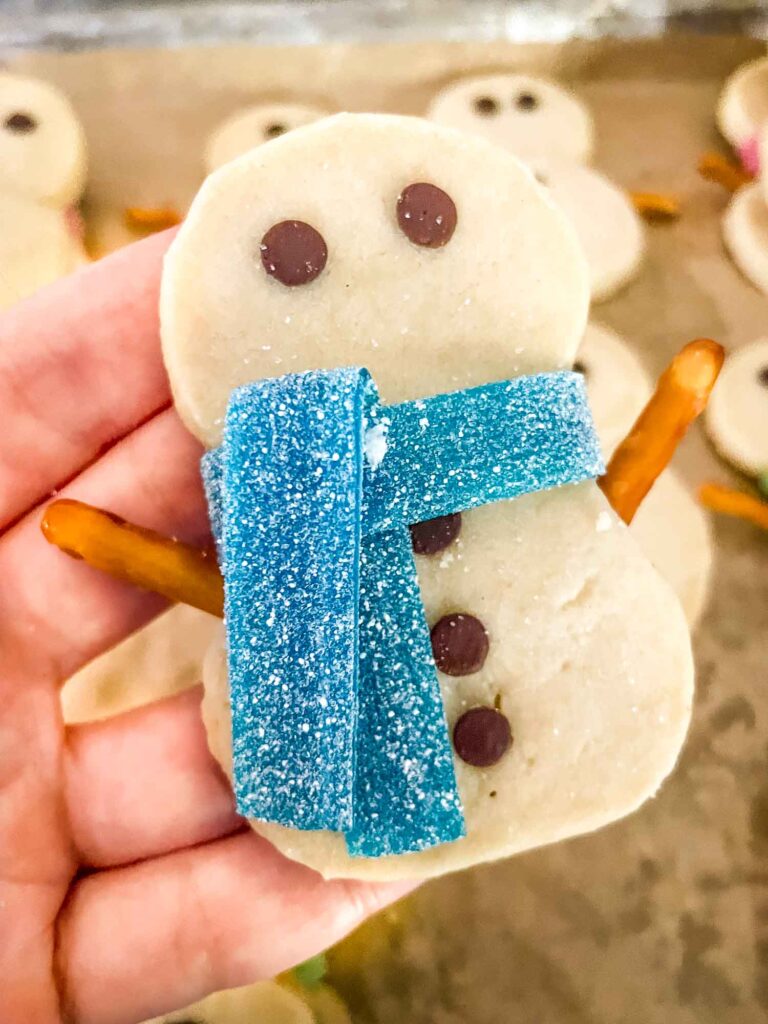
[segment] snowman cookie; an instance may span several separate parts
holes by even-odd
[[[719,98],[716,113],[717,124],[721,133],[738,152],[753,140],[761,127],[768,119],[768,58],[760,58],[739,67],[727,80]]]
[[[3,228],[0,244],[0,308],[8,306],[79,266],[84,260],[82,241],[72,207],[81,195],[85,182],[86,150],[82,128],[68,100],[54,88],[43,82],[3,72],[0,76],[0,218]]]
[[[630,530],[648,558],[676,592],[691,627],[696,624],[705,606],[712,566],[713,552],[708,518],[677,475],[669,468],[655,482],[631,523]],[[607,459],[630,429],[653,392],[651,379],[626,341],[613,331],[601,325],[589,323],[573,367],[585,375],[590,403],[597,431]]]
[[[706,427],[711,440],[722,456],[739,469],[752,477],[761,478],[768,470],[768,338],[761,338],[743,346],[730,354],[726,360],[706,414]]]
[[[205,162],[207,174],[255,147],[280,136],[291,130],[314,122],[325,116],[327,112],[317,107],[290,103],[255,104],[237,111],[229,117],[211,134],[206,145]]]
[[[447,86],[435,96],[426,116],[439,124],[477,135],[506,149],[525,159],[556,159],[579,163],[589,162],[592,154],[594,131],[592,118],[587,108],[576,96],[551,81],[521,73],[505,73],[463,78]]]
[[[349,1024],[350,1017],[342,1002],[329,986],[321,984],[310,989],[300,991],[272,981],[265,981],[216,993],[186,1008],[149,1021],[144,1024],[233,1024]]]
[[[768,207],[764,193],[764,186],[758,182],[741,187],[733,196],[722,219],[722,232],[725,245],[734,263],[744,276],[764,294],[768,294]]]
[[[603,301],[613,295],[632,279],[638,271],[645,251],[645,235],[642,223],[628,195],[604,176],[591,168],[568,162],[536,160],[531,163],[536,179],[548,189],[553,199],[574,227],[589,267],[591,297],[593,302]]]
[[[339,115],[287,135],[216,172],[204,185],[166,258],[161,297],[162,345],[177,408],[188,428],[210,448],[231,445],[241,425],[278,432],[271,443],[245,446],[243,460],[226,469],[224,572],[245,572],[253,562],[250,545],[289,558],[318,524],[303,520],[296,531],[271,532],[272,517],[260,505],[242,518],[234,510],[258,461],[272,478],[285,464],[277,447],[282,423],[297,407],[280,399],[287,386],[305,391],[339,367],[366,366],[393,425],[401,402],[416,430],[427,433],[445,392],[487,396],[492,382],[513,379],[505,388],[577,377],[555,372],[572,365],[585,323],[590,296],[586,268],[569,223],[523,165],[498,147],[420,120],[380,115]],[[687,627],[678,603],[592,481],[545,489],[416,525],[411,534],[420,608],[429,626],[439,708],[463,820],[463,836],[397,854],[370,857],[339,831],[288,827],[273,820],[251,822],[284,853],[330,877],[429,877],[589,831],[632,811],[654,793],[674,764],[691,715],[692,663]],[[292,724],[286,738],[299,750],[336,725],[336,686],[314,706],[281,678],[314,666],[285,664],[266,679],[260,670],[286,642],[293,625],[279,618],[297,590],[337,599],[346,579],[335,565],[317,579],[312,564],[276,594],[261,585],[258,598],[232,596],[228,626],[249,615],[276,650],[230,635],[230,663],[254,670],[267,702],[278,701]],[[370,748],[386,764],[385,784],[403,783],[429,802],[435,796],[423,786],[441,747],[425,692],[414,695],[408,671]],[[224,632],[206,658],[204,715],[212,752],[229,773],[244,728],[268,757],[266,705],[238,697],[232,726]],[[393,620],[369,616],[390,590],[397,621],[403,576],[391,579],[376,550],[388,552],[390,534],[378,534],[365,551],[383,576],[361,605],[361,640],[391,634]],[[387,472],[400,451],[375,418],[365,437],[366,473]],[[330,438],[356,407],[351,399],[335,406],[334,417],[310,404],[302,407],[309,438],[324,430]],[[311,459],[323,481],[347,455],[297,439],[290,458]],[[378,672],[388,679],[402,668],[371,648],[373,674],[361,679],[363,709],[376,693]],[[274,775],[275,800],[308,781],[289,764]],[[251,395],[278,395],[268,420],[248,418]],[[306,494],[306,480],[277,501],[275,516]],[[398,656],[416,668],[413,633],[406,633]],[[327,624],[335,644],[348,639],[344,624],[331,614]],[[374,786],[359,795],[387,816]],[[319,513],[343,516],[347,506],[320,502]],[[410,760],[402,761],[403,735],[417,738]],[[441,789],[439,810],[453,812],[452,794]],[[421,804],[404,804],[405,819],[419,815]],[[520,428],[512,419],[503,432],[493,420],[493,437]],[[243,557],[231,560],[238,537],[245,542]],[[431,497],[419,489],[398,499]]]

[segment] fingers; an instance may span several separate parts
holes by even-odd
[[[84,878],[75,888],[59,922],[59,976],[64,979],[65,1009],[78,1024],[128,1024],[186,1005],[212,991],[270,977],[334,943],[373,912],[404,893],[406,886],[378,886],[343,881],[325,882],[315,873],[284,858],[265,840],[250,832],[162,858]]]
[[[122,437],[171,401],[160,351],[157,305],[162,258],[173,234],[165,233],[131,246],[55,284],[0,316],[0,407],[3,411],[3,429],[0,435],[0,531],[87,465],[107,446]]]
[[[243,826],[243,820],[236,814],[231,787],[208,750],[200,714],[201,687],[104,721],[68,728],[64,762],[65,796],[73,841],[82,863],[94,867],[122,865],[221,837]]]
[[[39,508],[0,538],[0,622],[0,660],[14,657],[24,670],[35,677],[62,681],[87,662],[155,615],[165,606],[163,600],[111,579],[49,545],[41,535]],[[135,431],[66,488],[62,494],[100,505],[141,524],[201,545],[209,542],[209,527],[199,472],[200,445],[185,431],[173,410],[166,411]]]

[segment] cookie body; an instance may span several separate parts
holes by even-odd
[[[280,136],[293,129],[312,123],[326,115],[326,111],[317,107],[288,103],[272,103],[255,105],[238,110],[223,122],[210,136],[206,148],[205,156],[206,172],[210,173],[226,163],[255,147]]]
[[[70,229],[64,211],[37,203],[21,195],[0,192],[0,221],[3,227],[0,239],[0,309],[8,307],[32,294],[45,285],[75,270],[83,262],[82,249]]]
[[[610,297],[631,281],[639,270],[645,250],[645,232],[641,221],[626,192],[595,170],[578,164],[559,161],[534,161],[532,165],[536,178],[550,193],[555,202],[573,225],[589,266],[592,302],[600,302]]]
[[[761,58],[741,66],[727,79],[719,98],[716,113],[717,125],[723,136],[737,149],[753,138],[760,128],[768,118],[768,58]]]
[[[68,99],[54,87],[38,80],[11,74],[0,74],[0,193],[9,193],[62,209],[77,201],[84,189],[86,168],[86,148],[83,130]]]
[[[761,185],[755,183],[743,187],[733,196],[723,217],[722,226],[723,240],[733,261],[744,276],[764,294],[768,294],[768,211]]]
[[[768,471],[768,338],[761,338],[741,347],[728,355],[707,409],[706,416],[707,431],[716,448],[729,462],[750,475],[757,477]]]
[[[386,403],[572,365],[585,323],[590,291],[583,256],[567,220],[524,166],[497,146],[417,120],[379,115],[340,115],[287,135],[220,170],[206,182],[167,257],[161,299],[163,349],[178,409],[191,430],[209,446],[218,444],[229,392],[238,383],[321,367],[367,365]],[[673,765],[687,728],[692,692],[692,664],[686,624],[676,599],[592,482],[542,492],[461,513],[459,531],[448,531],[436,545],[418,543],[415,563],[435,656],[467,829],[467,837],[422,852],[383,858],[351,857],[340,833],[299,831],[253,822],[281,851],[331,877],[428,877],[591,830],[632,810],[654,791]],[[221,641],[206,658],[204,714],[211,748],[226,770],[231,767],[228,684]],[[511,739],[484,768],[472,762],[464,715],[479,727],[504,722]]]
[[[562,159],[575,162],[588,162],[592,156],[594,132],[592,118],[586,106],[571,92],[548,80],[524,74],[496,74],[464,78],[452,83],[438,93],[431,102],[427,116],[438,124],[477,135],[524,158]]]

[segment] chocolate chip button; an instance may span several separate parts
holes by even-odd
[[[284,124],[278,123],[269,124],[265,129],[265,136],[269,139],[275,138],[285,133],[288,129]]]
[[[16,112],[7,117],[4,123],[4,127],[8,130],[17,134],[27,134],[35,130],[37,126],[37,121],[31,115],[21,112]]]
[[[768,387],[768,365],[761,368],[758,372],[758,379],[759,383],[763,386]]]
[[[580,360],[576,360],[573,365],[573,371],[582,375],[585,377],[588,377],[588,367],[584,362]]]
[[[262,239],[260,246],[262,263],[267,273],[285,285],[291,287],[311,282],[324,270],[327,259],[327,247],[322,235],[312,226],[301,221],[288,220],[276,224],[268,230]]]
[[[499,109],[499,104],[495,99],[489,96],[480,96],[475,99],[474,104],[475,111],[482,116],[492,116],[497,114]]]
[[[457,754],[466,763],[479,768],[489,767],[499,762],[509,749],[512,743],[512,736],[509,722],[503,713],[491,707],[479,706],[466,711],[457,721],[453,731],[453,743]]]
[[[484,626],[477,617],[464,613],[453,613],[440,618],[431,631],[431,640],[434,659],[438,669],[448,675],[455,676],[469,675],[480,670],[485,662],[489,648],[488,636]]]
[[[536,96],[531,93],[525,92],[518,95],[515,100],[515,104],[518,109],[524,111],[530,111],[535,109],[538,105],[538,100]]]
[[[397,201],[397,217],[399,226],[405,235],[415,244],[430,248],[439,248],[445,245],[453,235],[457,222],[457,212],[454,202],[448,194],[433,184],[427,183],[413,183],[404,188]]]
[[[418,555],[433,555],[447,548],[459,535],[461,528],[461,513],[458,512],[418,523],[410,526],[412,545],[414,553]]]

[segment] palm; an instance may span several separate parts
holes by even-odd
[[[70,1014],[79,1024],[133,1022],[185,1004],[212,990],[272,975],[328,945],[400,891],[356,883],[330,882],[288,861],[246,828],[235,813],[229,788],[207,750],[199,713],[199,692],[193,691],[117,718],[64,730],[58,702],[59,683],[80,666],[147,620],[163,606],[159,600],[103,577],[44,544],[39,531],[40,505],[68,480],[66,492],[195,543],[206,539],[207,524],[197,471],[198,449],[172,411],[158,344],[156,309],[160,261],[168,240],[161,236],[126,251],[44,294],[0,320],[0,739],[0,1015],[5,1024],[51,1024]]]

